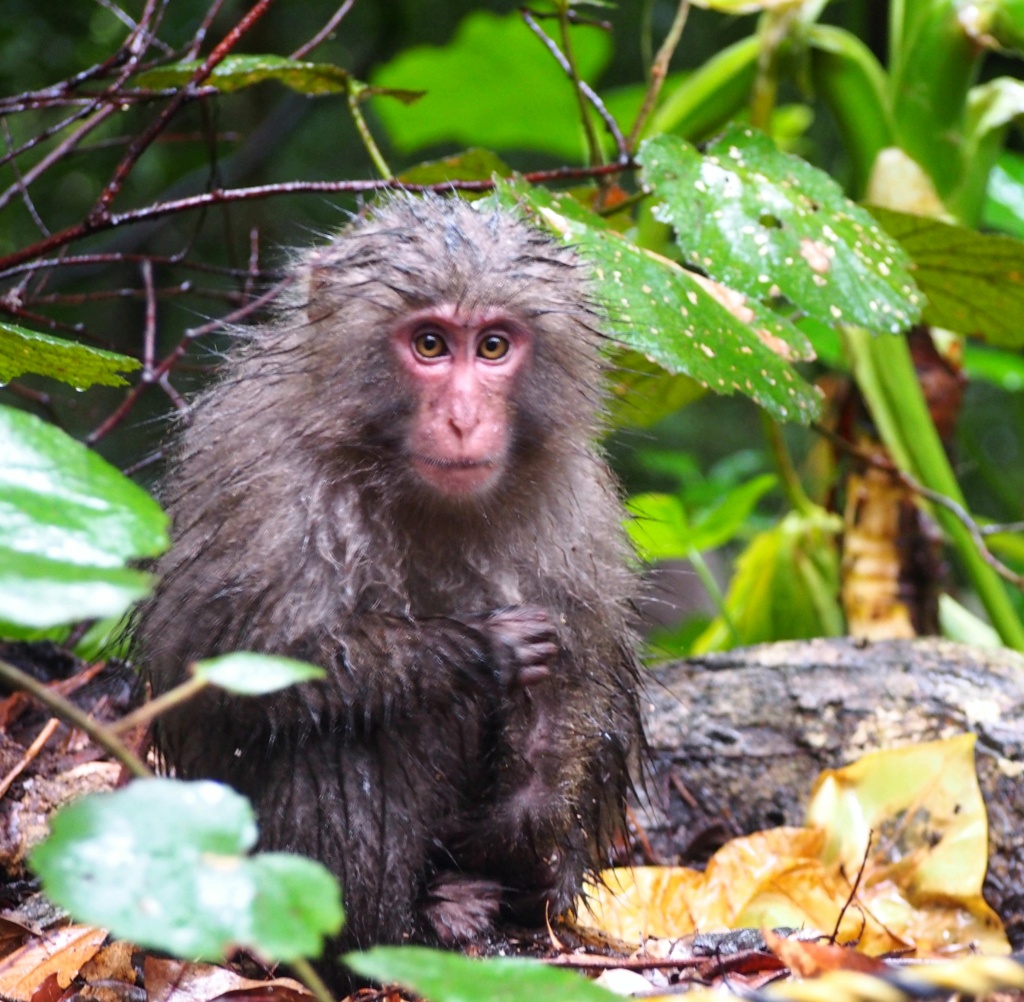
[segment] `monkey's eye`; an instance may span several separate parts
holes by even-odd
[[[413,348],[419,356],[429,359],[438,358],[448,353],[448,348],[443,338],[435,332],[428,331],[418,335],[413,342]]]
[[[492,334],[485,337],[480,343],[478,347],[477,354],[484,359],[494,361],[503,358],[510,351],[510,344],[507,338],[496,334]]]

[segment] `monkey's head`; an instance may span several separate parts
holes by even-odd
[[[536,463],[563,461],[572,451],[588,445],[596,433],[601,397],[601,361],[584,271],[572,251],[506,211],[480,211],[459,199],[397,197],[388,200],[307,259],[307,294],[300,305],[306,320],[286,333],[292,348],[303,356],[304,393],[315,398],[317,418],[307,421],[301,435],[343,462],[360,464],[388,483],[434,501],[471,504],[536,476]]]

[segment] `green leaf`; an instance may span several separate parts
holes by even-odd
[[[1024,392],[1024,357],[1020,353],[998,349],[975,342],[967,342],[964,346],[963,366],[969,381],[983,380],[990,382],[1008,392]]]
[[[685,374],[718,394],[745,393],[779,419],[808,422],[816,416],[821,396],[794,371],[789,361],[814,357],[807,339],[794,327],[759,304],[715,285],[666,259],[640,249],[606,227],[605,222],[569,197],[523,184],[501,182],[494,196],[506,206],[519,206],[571,244],[593,266],[598,300],[608,314],[608,332],[672,374]]]
[[[705,388],[687,376],[669,373],[661,366],[635,351],[623,350],[616,354],[611,378],[608,408],[611,425],[616,428],[629,427],[648,428],[663,418],[702,397],[706,392]]]
[[[404,946],[400,947],[378,947],[362,953],[348,953],[341,960],[359,974],[386,984],[399,984],[431,1002],[538,1002],[610,1002],[617,997],[577,974],[525,959],[500,958],[481,960],[421,947]]]
[[[977,225],[983,211],[991,174],[999,160],[1010,125],[1024,114],[1024,83],[1014,78],[1001,77],[971,88],[968,98],[968,106],[963,143],[965,162],[970,166],[965,172],[962,184],[951,194],[946,203],[956,219],[969,225]]]
[[[775,300],[780,294],[807,314],[832,324],[840,322],[896,333],[917,322],[921,298],[913,283],[905,255],[864,209],[849,201],[830,177],[802,160],[779,151],[765,135],[733,127],[703,155],[674,136],[661,136],[643,143],[640,153],[644,183],[653,190],[660,203],[653,210],[656,218],[672,224],[687,258],[715,279],[759,299]]]
[[[1009,50],[1019,55],[1024,53],[1024,0],[978,0],[965,8],[960,8],[962,25],[976,44],[1003,50]]]
[[[234,947],[249,948],[270,962],[320,954],[323,937],[337,933],[343,918],[337,882],[321,865],[303,857],[282,854],[244,855],[255,843],[257,833],[252,809],[244,798],[221,784],[154,779],[138,781],[114,793],[88,796],[59,811],[51,820],[51,835],[32,852],[29,864],[42,879],[48,896],[80,919],[108,929],[126,940],[188,958],[221,959]]]
[[[326,671],[307,663],[283,657],[244,652],[236,652],[200,662],[195,666],[194,675],[223,689],[241,695],[259,695],[279,690],[301,682],[326,678]]]
[[[671,78],[666,80],[661,103],[645,129],[645,136],[670,132],[692,141],[703,140],[742,112],[748,104],[756,74],[761,45],[760,36],[752,34],[719,51],[691,73],[674,84]]]
[[[436,184],[456,180],[487,180],[494,176],[509,176],[512,172],[508,165],[494,152],[486,149],[472,148],[453,156],[422,163],[412,167],[402,173],[398,179],[405,184]]]
[[[28,372],[60,380],[81,391],[93,385],[124,386],[128,383],[119,373],[140,369],[140,362],[133,358],[71,342],[5,322],[0,322],[0,385]]]
[[[426,89],[426,96],[410,110],[393,103],[374,103],[374,108],[395,147],[403,153],[446,142],[500,149],[524,149],[551,153],[559,157],[578,159],[584,151],[576,94],[562,70],[516,14],[503,17],[480,10],[463,19],[453,40],[445,47],[422,46],[410,48],[374,72],[373,83],[392,89]],[[578,67],[583,78],[593,78],[610,58],[611,44],[605,33],[593,27],[573,28],[573,45]]]
[[[331,64],[298,61],[272,54],[230,55],[215,66],[211,73],[202,84],[225,93],[231,93],[268,80],[274,80],[302,94],[317,95],[332,93],[347,93],[351,77],[347,71]],[[190,82],[205,60],[190,60],[149,69],[137,76],[132,81],[136,87],[158,90],[180,87]]]
[[[726,598],[725,613],[729,620],[718,616],[694,645],[694,653],[779,640],[842,635],[843,617],[837,599],[839,588],[839,557],[836,539],[841,529],[841,519],[821,511],[810,517],[792,511],[774,528],[756,536],[737,561],[736,570]]]
[[[743,527],[761,497],[776,484],[776,476],[766,474],[740,485],[729,491],[712,506],[689,518],[681,501],[673,495],[651,493],[634,496],[628,500],[627,507],[633,517],[627,524],[627,529],[642,559],[649,561],[689,558],[692,553],[717,548],[730,541]]]
[[[680,499],[673,495],[661,493],[645,493],[628,498],[627,509],[632,517],[626,522],[626,528],[640,558],[646,563],[686,557],[690,550],[689,540],[691,535],[687,515]]]
[[[979,233],[971,229],[929,218],[872,207],[871,212],[914,260],[916,278],[928,301],[922,317],[927,323],[981,338],[994,345],[1012,348],[1024,347],[1024,329],[1018,320],[1024,310],[1024,242],[1008,236]]]
[[[149,576],[122,566],[126,561],[160,554],[168,545],[167,518],[156,503],[142,490],[89,449],[35,416],[0,406],[0,605],[5,620],[28,627],[45,627],[92,617],[118,615],[148,589]]]
[[[902,35],[889,41],[894,53],[890,68],[889,91],[891,95],[897,145],[929,174],[941,196],[945,198],[962,182],[965,171],[972,170],[962,144],[967,96],[976,75],[981,50],[965,29],[960,17],[964,7],[960,0],[924,0],[903,6]]]
[[[152,580],[149,575],[140,571],[117,567],[89,567],[17,551],[5,545],[0,545],[0,604],[5,622],[13,624],[16,629],[0,631],[0,635],[11,637],[22,635],[20,628],[39,629],[95,618],[120,615],[148,593]],[[2,489],[0,489],[0,514],[4,510]]]
[[[1020,239],[1024,239],[1024,157],[1010,152],[1003,152],[990,173],[982,218],[983,225],[990,228],[997,229]]]

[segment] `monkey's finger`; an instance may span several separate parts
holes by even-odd
[[[516,679],[518,686],[524,688],[550,677],[551,673],[549,668],[545,665],[541,664],[537,664],[522,668],[517,674]]]
[[[558,653],[558,646],[546,640],[540,642],[525,644],[521,649],[520,660],[525,664],[545,664],[551,661]]]

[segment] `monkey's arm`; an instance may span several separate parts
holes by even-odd
[[[424,708],[451,710],[459,699],[497,708],[509,693],[545,678],[557,649],[544,611],[530,607],[499,610],[488,615],[415,619],[380,613],[367,614],[352,620],[339,644],[328,639],[305,656],[328,667],[329,677],[324,683],[297,688],[296,694],[306,705],[299,709],[330,719],[333,723],[366,730]]]

